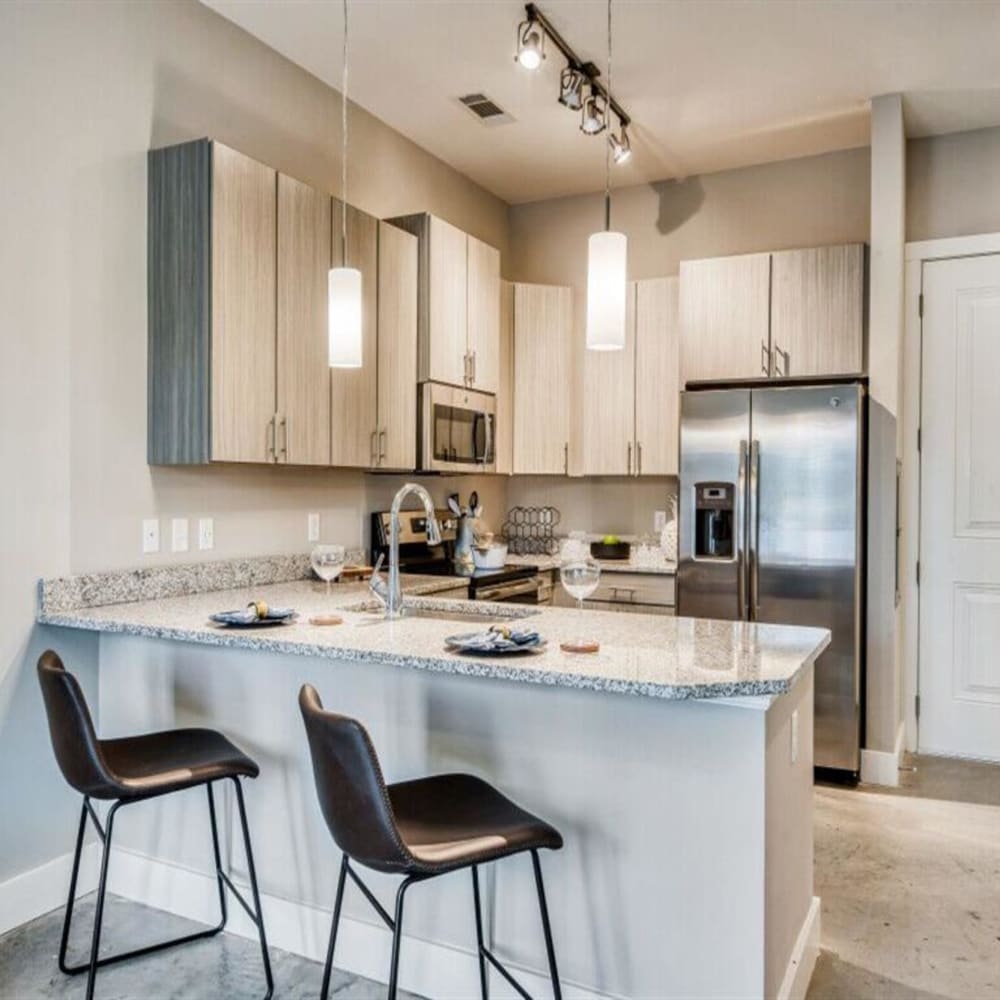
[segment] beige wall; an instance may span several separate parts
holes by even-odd
[[[906,238],[911,241],[1000,231],[1000,127],[913,140],[907,142],[907,175]]]
[[[338,130],[339,100],[333,91],[194,0],[145,2],[0,3],[0,204],[0,300],[3,304],[3,359],[0,392],[0,560],[0,600],[6,620],[0,640],[0,794],[22,806],[4,813],[0,853],[0,880],[69,849],[74,807],[55,772],[33,672],[33,660],[44,643],[72,652],[70,663],[93,684],[91,645],[63,632],[33,629],[36,578],[42,576],[193,557],[192,553],[151,559],[140,554],[141,518],[210,515],[215,518],[215,556],[304,550],[307,511],[321,511],[325,537],[358,543],[370,502],[381,502],[382,487],[370,490],[362,473],[265,468],[151,469],[146,465],[146,151],[153,146],[209,135],[306,181],[339,192]],[[362,111],[353,108],[349,200],[379,216],[431,210],[507,252],[507,205]],[[16,794],[31,773],[27,799]]]

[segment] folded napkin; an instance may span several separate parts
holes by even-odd
[[[293,617],[295,613],[293,609],[275,608],[266,608],[263,617],[260,613],[260,608],[255,604],[250,604],[246,608],[215,613],[210,616],[212,621],[220,624],[237,625],[249,625],[262,621],[282,621]]]
[[[463,649],[487,652],[537,646],[541,641],[541,637],[536,630],[525,628],[511,628],[504,626],[492,626],[488,631],[457,637],[457,644]]]

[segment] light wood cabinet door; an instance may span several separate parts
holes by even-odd
[[[632,475],[636,470],[635,433],[635,325],[636,315],[635,304],[636,284],[629,282],[626,302],[626,336],[624,349],[615,351],[584,350],[583,362],[582,435],[580,458],[583,475],[619,476]]]
[[[863,372],[865,265],[864,244],[852,244],[772,253],[771,336],[775,376],[793,376],[854,374]]]
[[[499,384],[500,342],[500,251],[472,236],[467,236],[467,328],[468,348],[471,358],[471,384],[478,392],[497,393]]]
[[[635,408],[636,464],[634,468],[638,475],[659,476],[678,475],[679,419],[679,280],[676,276],[637,281],[635,301]]]
[[[694,380],[761,377],[770,374],[769,353],[769,319],[770,253],[680,262],[681,372],[682,384]]]
[[[520,474],[567,474],[572,396],[572,288],[517,283],[514,287],[514,472]]]
[[[276,171],[216,142],[212,146],[211,305],[211,408],[212,460],[230,462],[272,462],[271,451],[276,398]]]
[[[362,328],[363,332],[362,365],[357,369],[337,368],[329,369],[331,389],[331,465],[345,467],[371,467],[374,459],[373,436],[377,422],[377,314],[378,292],[378,220],[352,206],[347,206],[347,266],[359,268],[362,275]],[[342,201],[332,199],[332,266],[339,266],[343,263],[342,240]]]
[[[378,305],[378,427],[375,445],[378,467],[412,471],[416,467],[417,417],[417,313],[418,239],[388,223],[379,222]]]
[[[496,403],[496,473],[510,475],[513,471],[513,422],[514,386],[514,284],[502,280],[500,290],[499,357],[499,376]]]
[[[330,381],[328,368],[327,284],[331,255],[331,197],[285,175],[279,174],[277,220],[277,460],[292,464],[329,466],[330,462]]]
[[[432,380],[461,386],[465,384],[467,344],[467,247],[468,239],[466,233],[441,219],[432,216],[427,219],[427,291],[426,298],[427,318],[422,339],[421,380]]]

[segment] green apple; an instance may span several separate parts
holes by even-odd
[[[602,543],[607,546],[612,546],[618,544],[620,540],[617,535],[610,534],[603,536]]]

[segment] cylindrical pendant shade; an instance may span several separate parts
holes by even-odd
[[[357,268],[338,267],[330,270],[328,279],[329,367],[357,368],[362,366],[362,274]]]
[[[627,238],[623,233],[605,231],[590,235],[588,246],[587,318],[586,331],[586,347],[590,350],[619,350],[624,348],[626,327],[626,282]]]

